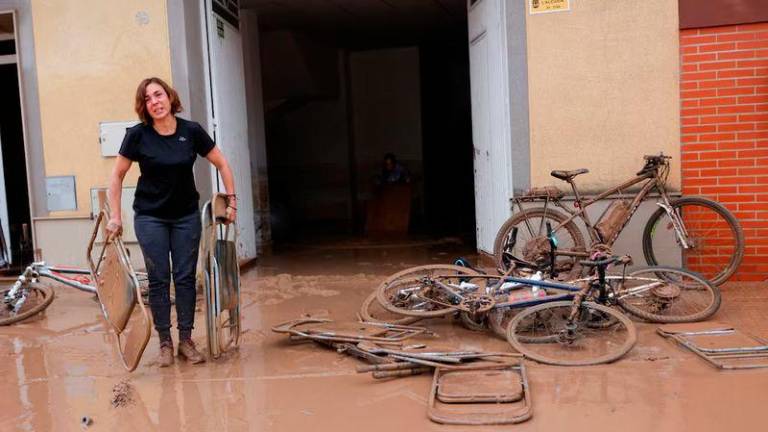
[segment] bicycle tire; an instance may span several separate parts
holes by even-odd
[[[743,231],[738,221],[729,210],[717,202],[701,197],[684,197],[670,202],[672,208],[678,210],[686,206],[690,207],[697,206],[711,210],[723,218],[733,236],[734,244],[730,259],[723,269],[717,270],[712,274],[708,272],[702,272],[707,279],[714,285],[719,286],[731,277],[735,272],[743,259],[745,242]],[[651,216],[645,226],[643,233],[643,252],[647,263],[651,266],[662,265],[653,249],[653,237],[656,232],[657,225],[667,213],[663,208],[659,208]],[[682,267],[688,269],[687,259],[693,256],[683,256]],[[696,250],[706,251],[706,248],[695,245]],[[718,235],[718,241],[722,242],[724,237]],[[696,238],[699,242],[708,236]],[[662,233],[662,237],[666,237],[668,233]],[[672,236],[677,239],[673,231]],[[695,266],[691,270],[698,270]],[[694,265],[703,265],[699,262]]]
[[[519,313],[525,309],[523,308],[495,308],[489,312],[487,319],[488,326],[494,335],[504,340],[506,340],[507,327],[513,318]]]
[[[450,276],[457,277],[467,276],[465,277],[480,276],[480,273],[466,267],[460,266],[441,264],[435,265],[428,265],[413,267],[394,274],[385,279],[376,289],[376,297],[380,305],[390,312],[401,315],[424,318],[445,316],[457,309],[450,307],[445,307],[432,310],[413,310],[396,306],[387,295],[387,289],[392,287],[395,284],[401,284],[407,282],[416,282],[420,276],[427,274],[440,273],[455,273]]]
[[[547,325],[555,331],[549,336],[530,338],[536,342],[530,343],[525,343],[520,340],[526,338],[517,333],[518,326],[526,326],[530,329],[530,323],[521,324],[529,316],[543,312],[550,317],[548,321],[552,321],[552,317],[562,316],[571,309],[573,302],[569,301],[559,301],[539,305],[526,309],[514,317],[507,328],[507,339],[513,348],[528,358],[541,363],[562,366],[583,366],[609,363],[617,360],[630,351],[637,341],[637,334],[634,324],[627,316],[612,308],[590,302],[585,302],[580,305],[582,313],[579,315],[591,319],[596,316],[607,316],[625,329],[618,344],[611,344],[606,341],[596,344],[598,349],[602,345],[610,348],[610,352],[605,353],[599,352],[582,359],[568,359],[564,358],[573,344],[565,344],[554,340],[561,331],[556,324]],[[577,330],[583,333],[584,329],[593,332],[606,330],[603,326],[580,325]],[[534,347],[543,347],[550,348],[551,354],[538,352]],[[585,353],[583,346],[571,351]]]
[[[397,318],[392,320],[382,319],[376,316],[370,309],[375,305],[379,305],[376,295],[376,291],[372,291],[363,302],[360,309],[360,315],[364,322],[382,322],[401,325],[408,325],[416,322],[420,320],[420,318],[408,316]]]
[[[488,329],[487,324],[487,314],[478,315],[479,321],[476,318],[472,317],[470,313],[465,311],[460,311],[459,315],[459,320],[464,327],[469,330],[476,332],[484,332]]]
[[[554,223],[553,228],[568,219],[564,214],[553,209],[535,208],[530,208],[517,213],[508,219],[501,227],[497,233],[494,243],[494,259],[497,267],[502,273],[506,273],[509,269],[509,265],[505,261],[503,253],[507,238],[511,233],[514,227],[524,223],[526,219],[540,218],[543,219],[551,219]],[[564,225],[565,232],[570,236],[573,243],[572,249],[580,251],[586,251],[585,242],[584,238],[579,229],[573,221],[571,221]],[[581,268],[576,257],[570,257],[565,260],[571,262],[571,269],[567,275],[567,279],[573,279],[578,277],[581,272]],[[563,243],[562,238],[558,238],[561,244]]]
[[[663,323],[673,323],[692,322],[704,320],[715,314],[721,305],[721,291],[706,279],[695,273],[685,270],[666,267],[649,267],[632,271],[626,278],[630,280],[639,278],[648,279],[658,278],[666,283],[671,282],[678,282],[670,285],[681,292],[675,298],[665,300],[657,296],[650,290],[644,291],[649,295],[644,297],[624,297],[619,293],[618,302],[621,307],[631,314],[650,322]],[[692,312],[687,313],[683,312],[684,306],[683,302],[687,304]],[[628,301],[633,298],[643,300],[639,302]],[[647,283],[644,279],[639,283]],[[654,313],[654,308],[659,311]],[[660,313],[663,309],[664,313]]]
[[[0,319],[0,326],[4,326],[16,323],[22,321],[43,311],[51,304],[55,296],[53,289],[46,285],[39,283],[31,283],[30,288],[29,289],[38,292],[43,298],[43,300],[31,308],[11,317]],[[6,291],[10,290],[10,286],[0,291],[0,297],[4,296]]]

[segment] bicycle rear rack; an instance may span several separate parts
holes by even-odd
[[[716,368],[724,370],[751,369],[768,367],[768,342],[762,339],[742,332],[728,325],[716,323],[704,323],[705,325],[695,325],[687,324],[663,326],[657,329],[657,333],[663,337],[670,339],[692,352]]]

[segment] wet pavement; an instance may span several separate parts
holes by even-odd
[[[243,277],[243,335],[240,349],[210,363],[192,366],[179,361],[171,368],[161,369],[156,366],[157,340],[154,335],[139,367],[133,374],[124,372],[114,345],[114,337],[106,332],[97,302],[90,295],[57,285],[55,302],[42,315],[17,325],[0,328],[0,431],[142,430],[221,431],[408,431],[412,430],[627,431],[683,431],[762,430],[765,426],[761,413],[768,402],[768,369],[748,371],[718,371],[654,333],[655,325],[638,323],[638,345],[625,357],[615,364],[577,368],[567,368],[528,364],[535,415],[528,423],[501,427],[463,427],[438,425],[427,420],[426,407],[431,375],[380,381],[354,371],[359,361],[312,344],[290,344],[285,336],[271,333],[270,326],[305,315],[353,320],[362,301],[386,275],[413,265],[450,262],[456,256],[470,254],[461,244],[450,239],[438,242],[382,243],[352,242],[290,249],[279,255],[264,259]],[[768,336],[768,283],[723,287],[723,306],[714,318],[760,336]],[[448,319],[428,322],[440,336],[440,344],[451,343],[461,349],[512,350],[505,341],[463,329]],[[194,339],[204,347],[204,315],[198,311]],[[114,388],[127,381],[130,392],[114,405]],[[93,420],[87,429],[80,425],[83,415]]]

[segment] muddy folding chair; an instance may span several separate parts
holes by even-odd
[[[292,341],[312,340],[319,342],[348,343],[370,342],[388,345],[401,345],[405,340],[418,335],[430,334],[426,328],[393,324],[364,322],[339,322],[326,319],[302,318],[275,325],[271,330],[277,333],[288,334]]]
[[[235,224],[225,224],[227,201],[226,195],[217,193],[213,195],[212,199],[204,204],[201,215],[202,223],[202,233],[197,274],[197,283],[202,286],[206,307],[206,324],[209,354],[213,358],[219,358],[222,353],[238,346],[241,332],[240,297],[240,276],[236,249],[237,233]]]
[[[728,370],[764,368],[768,367],[768,342],[760,338],[741,332],[730,325],[718,323],[695,323],[691,324],[679,324],[662,326],[657,329],[657,334],[674,341],[703,359],[716,368]]]
[[[427,409],[429,418],[436,423],[461,425],[498,425],[520,423],[532,417],[532,405],[527,375],[524,363],[521,359],[519,363],[511,363],[459,368],[453,367],[439,367],[435,369]]]
[[[152,322],[149,313],[141,300],[140,283],[131,264],[129,256],[120,236],[109,238],[103,233],[98,255],[94,260],[93,253],[102,224],[109,220],[108,211],[102,210],[98,215],[88,247],[86,256],[104,317],[116,334],[118,349],[123,364],[128,371],[136,370],[151,335]],[[133,313],[138,304],[138,313]]]

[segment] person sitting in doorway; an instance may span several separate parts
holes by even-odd
[[[379,181],[380,184],[390,184],[411,183],[411,178],[408,169],[397,160],[396,156],[392,153],[388,153],[384,155],[382,171]]]

